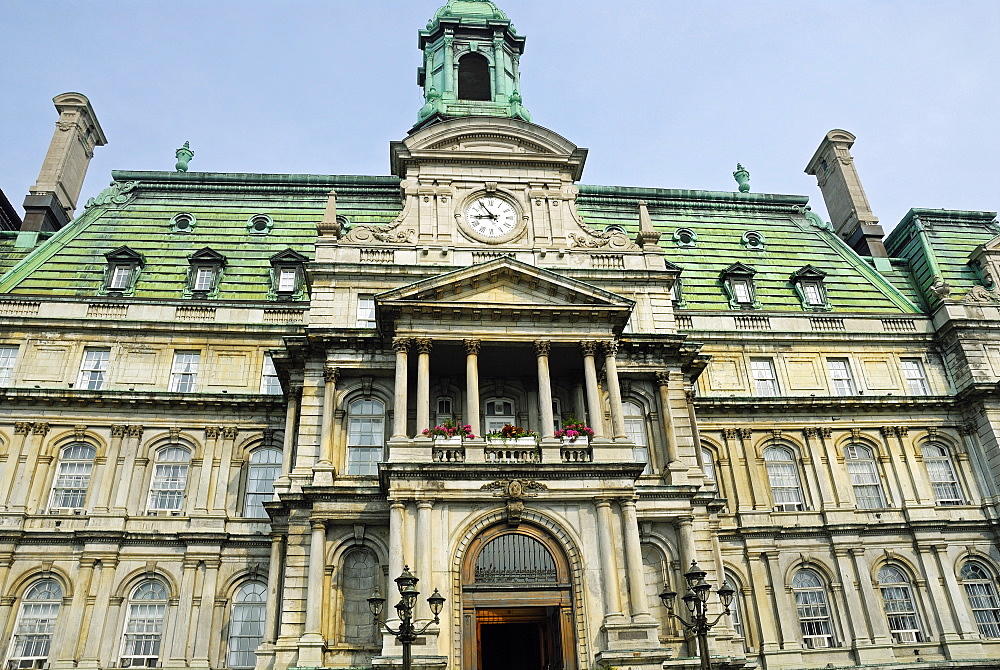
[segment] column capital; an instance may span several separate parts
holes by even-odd
[[[324,379],[325,383],[329,384],[331,383],[335,384],[339,381],[340,377],[340,368],[338,367],[328,365],[324,369]]]
[[[434,501],[430,500],[419,500],[416,505],[418,509],[432,509],[434,506]]]
[[[595,505],[598,509],[603,508],[610,508],[611,504],[611,500],[607,498],[596,498],[595,501]]]
[[[32,423],[28,422],[15,422],[15,435],[26,435],[30,433],[32,427]]]
[[[116,424],[111,426],[111,431],[112,437],[123,438],[127,436],[128,432],[128,426],[124,424]]]
[[[36,422],[33,426],[33,433],[37,435],[46,435],[49,431],[50,427],[49,423],[45,422]]]
[[[313,532],[320,530],[326,531],[326,524],[325,520],[314,519],[310,521],[311,528]]]
[[[627,507],[636,508],[636,500],[633,498],[622,498],[618,501],[620,506]]]
[[[302,383],[293,383],[289,385],[287,396],[289,400],[301,398],[303,387]]]
[[[611,340],[601,342],[602,348],[606,356],[611,357],[616,357],[618,353],[619,349],[619,345],[617,341]]]
[[[658,386],[663,387],[669,387],[670,372],[665,370],[655,372],[655,380]]]
[[[465,339],[464,344],[465,350],[467,355],[479,355],[481,350],[481,341],[477,339]]]
[[[533,342],[534,349],[536,356],[549,356],[551,351],[551,342],[546,340],[537,340]]]
[[[433,341],[429,338],[419,338],[415,340],[418,353],[423,354],[430,354],[432,350],[433,346]]]
[[[405,353],[409,350],[412,341],[411,338],[403,337],[395,337],[392,341],[392,348],[398,353]]]
[[[597,352],[598,345],[598,341],[588,340],[584,340],[579,342],[579,346],[584,356],[595,356]]]

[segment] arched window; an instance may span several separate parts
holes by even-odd
[[[622,403],[626,434],[631,442],[636,445],[633,449],[633,458],[636,463],[645,463],[645,468],[642,474],[648,474],[652,472],[651,467],[647,433],[646,414],[643,407],[635,401],[626,401]]]
[[[700,449],[700,459],[703,472],[706,479],[713,482],[717,481],[717,476],[714,456],[710,450],[702,446]]]
[[[176,511],[181,509],[186,488],[189,466],[191,455],[188,449],[178,446],[169,446],[160,449],[156,452],[152,480],[150,489],[148,510],[153,511],[165,510]]]
[[[492,92],[489,61],[479,53],[470,53],[463,56],[459,59],[458,87],[458,96],[460,100],[487,101],[492,100]]]
[[[159,661],[166,608],[169,595],[164,584],[156,579],[148,579],[140,583],[132,592],[129,598],[126,611],[127,615],[121,650],[120,667],[156,667]]]
[[[937,505],[960,505],[965,503],[948,450],[942,445],[934,443],[927,443],[922,446],[924,461],[934,492]]]
[[[791,450],[783,447],[772,446],[765,449],[763,453],[776,511],[800,511],[804,509],[804,499],[797,466],[794,454]]]
[[[729,610],[730,622],[737,637],[745,638],[745,634],[742,610],[741,595],[741,591],[735,579],[730,575],[726,575],[724,585],[735,592],[733,600]]]
[[[981,635],[987,638],[1000,638],[1000,600],[992,574],[981,564],[973,562],[967,562],[962,566],[961,575],[964,587]]]
[[[263,503],[272,499],[274,491],[273,484],[276,478],[280,475],[282,459],[282,452],[274,448],[263,448],[252,452],[249,461],[244,509],[244,518],[267,518],[268,514],[263,507]]]
[[[792,585],[797,607],[797,612],[804,645],[808,648],[823,648],[833,646],[833,631],[827,595],[824,583],[818,574],[812,570],[802,569],[797,572],[793,578]]]
[[[532,537],[519,533],[505,533],[494,538],[485,545],[477,558],[475,569],[475,583],[480,584],[513,584],[557,582],[556,564],[551,554],[543,543]]]
[[[372,623],[372,619],[367,601],[377,586],[382,591],[381,570],[376,556],[369,548],[358,547],[345,554],[343,558],[341,593],[343,598],[344,642],[349,645],[364,646],[373,646],[376,641],[376,630]]]
[[[358,399],[349,404],[348,415],[347,475],[373,476],[378,474],[378,463],[383,460],[384,444],[385,405],[376,399]]]
[[[884,566],[878,572],[878,581],[891,634],[895,643],[910,643],[923,641],[923,637],[910,584],[905,574],[900,570],[892,566]]]
[[[495,398],[487,401],[485,405],[485,421],[487,433],[501,430],[505,424],[516,424],[516,419],[513,401],[507,398]]]
[[[93,446],[83,443],[74,443],[62,449],[59,458],[59,462],[50,497],[50,509],[84,508],[89,485],[92,473],[96,450]]]
[[[262,641],[264,632],[266,593],[266,585],[260,582],[249,582],[242,585],[234,596],[229,629],[227,668],[253,668],[256,663],[255,651]]]
[[[879,509],[887,506],[877,466],[872,452],[869,448],[859,445],[850,445],[845,448],[845,455],[847,466],[858,508],[863,509]]]
[[[38,668],[45,664],[49,656],[52,638],[63,595],[60,585],[54,579],[43,579],[33,583],[24,593],[8,652],[8,662],[7,667],[13,670],[19,668]]]

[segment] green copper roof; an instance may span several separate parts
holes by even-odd
[[[490,0],[449,0],[447,4],[437,10],[427,27],[429,30],[443,18],[448,19],[458,19],[463,21],[480,22],[495,20],[507,21],[508,17]]]
[[[661,233],[660,244],[666,251],[667,260],[682,268],[683,300],[688,310],[729,310],[719,274],[738,261],[758,271],[754,278],[761,310],[802,312],[802,305],[789,278],[808,264],[827,274],[824,280],[833,314],[844,311],[875,313],[920,313],[917,306],[834,235],[813,215],[805,213],[808,200],[805,196],[590,186],[581,185],[578,208],[583,220],[600,230],[609,225],[620,225],[633,235],[638,229],[638,202],[647,201],[654,228]],[[746,232],[757,232],[764,240],[762,251],[748,248],[743,237]],[[675,234],[685,228],[694,234],[694,243],[688,247],[675,240]]]
[[[190,254],[207,247],[227,258],[214,300],[268,301],[272,288],[270,257],[288,248],[308,258],[313,258],[317,222],[322,218],[330,189],[338,192],[338,212],[354,223],[384,224],[393,220],[401,208],[398,179],[391,177],[373,177],[144,172],[114,172],[116,184],[138,184],[117,200],[100,195],[92,206],[0,279],[0,293],[78,296],[100,295],[104,287],[107,253],[123,245],[142,255],[145,261],[132,295],[137,298],[179,299],[185,295]],[[248,220],[259,213],[270,217],[272,224],[267,235],[250,234]],[[191,232],[175,232],[170,221],[180,212],[194,216]]]

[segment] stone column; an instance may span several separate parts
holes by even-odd
[[[298,409],[302,391],[302,384],[291,384],[287,396],[286,416],[283,440],[281,474],[279,478],[275,483],[275,487],[287,487],[289,483],[289,475],[293,466],[296,436]]]
[[[285,535],[274,533],[272,537],[272,545],[268,570],[267,595],[267,602],[265,612],[265,624],[263,642],[273,644],[277,639],[279,631],[280,613],[282,605],[280,588],[281,584],[281,576],[284,571],[284,555]]]
[[[679,550],[681,561],[681,572],[684,573],[690,569],[691,564],[695,559],[695,548],[694,541],[693,520],[690,516],[678,519]]]
[[[481,349],[481,341],[474,339],[466,339],[464,342],[466,354],[466,423],[471,426],[471,433],[481,438],[480,403],[478,357]]]
[[[956,579],[953,560],[948,551],[948,545],[935,543],[928,546],[933,555],[937,574],[941,576],[941,582],[947,595],[947,605],[955,619],[959,633],[959,637],[964,640],[974,640],[979,633],[978,626],[970,615],[967,599]],[[942,609],[940,603],[936,603],[938,611]],[[934,577],[928,576],[928,582],[932,581]]]
[[[57,622],[56,633],[54,637],[51,657],[55,660],[54,667],[74,668],[78,659],[78,653],[84,644],[85,638],[80,635],[83,625],[87,601],[90,595],[95,562],[94,558],[86,558],[80,560],[76,582],[74,586],[74,596],[68,612],[64,613]]]
[[[393,580],[402,573],[404,565],[404,524],[405,506],[403,502],[396,500],[390,502],[389,553],[389,582],[386,588],[390,591],[394,585]],[[386,618],[390,620],[396,620],[394,610],[388,612]],[[394,597],[394,593],[384,593],[388,603]]]
[[[618,375],[616,358],[618,351],[618,344],[612,340],[603,344],[605,355],[605,369],[607,380],[611,413],[613,439],[618,440],[624,440],[628,438],[625,426],[620,385]]]
[[[876,593],[868,563],[865,559],[865,547],[853,547],[849,552],[853,560],[856,579],[859,585],[863,602],[869,604],[876,604],[882,602],[881,594]],[[892,641],[886,617],[882,616],[883,612],[872,612],[869,620],[870,630],[873,641],[876,645],[891,645]]]
[[[213,513],[226,516],[230,508],[235,509],[235,504],[231,506],[227,503],[230,484],[233,480],[232,473],[232,458],[235,447],[235,440],[238,434],[238,428],[234,426],[227,426],[222,429],[223,441],[222,445],[219,475],[215,483]]]
[[[411,342],[409,338],[396,337],[393,341],[393,345],[396,355],[396,366],[394,392],[394,422],[393,439],[407,439],[407,402],[408,370],[407,355]]]
[[[615,558],[615,544],[612,532],[613,518],[610,501],[606,499],[600,499],[596,501],[599,538],[599,546],[605,616],[605,623],[612,622],[620,622],[625,619],[622,611],[617,568]]]
[[[930,600],[938,606],[930,608],[929,613],[936,623],[929,628],[941,631],[940,641],[948,642],[960,640],[956,623],[957,619],[956,612],[945,584],[947,578],[939,572],[937,557],[938,552],[934,549],[934,545],[917,542],[916,548],[923,575],[927,578],[925,582]]]
[[[660,414],[662,427],[665,438],[665,446],[667,465],[678,460],[676,446],[676,434],[674,426],[669,394],[669,372],[665,370],[656,373],[655,377],[659,393]]]
[[[541,425],[540,434],[543,439],[553,437],[554,427],[554,417],[549,362],[549,357],[551,350],[551,342],[542,340],[536,340],[534,346],[537,362],[540,419]]]
[[[113,584],[117,563],[114,557],[95,562],[94,569],[99,573],[96,594],[90,615],[86,620],[85,627],[81,629],[80,636],[85,642],[81,660],[79,667],[90,668],[97,668],[103,664],[105,668],[110,659],[102,654],[102,647],[116,637],[120,640],[121,630],[116,608],[111,605]],[[115,633],[109,633],[112,629],[117,629]]]
[[[219,569],[222,562],[217,558],[210,558],[205,561],[205,572],[201,590],[200,604],[198,610],[197,630],[195,633],[194,648],[191,665],[204,668],[211,667],[210,654],[210,643],[214,638],[213,633],[216,629],[213,624],[213,618],[216,602],[216,593]]]
[[[418,355],[416,414],[416,435],[420,436],[421,431],[431,427],[430,422],[430,355],[433,345],[433,340],[426,338],[416,339]]]
[[[604,437],[604,414],[598,384],[595,357],[597,350],[597,341],[580,341],[580,347],[583,355],[588,415],[586,420],[595,433],[595,439]]]
[[[814,509],[826,510],[836,508],[836,503],[830,480],[822,465],[825,458],[815,443],[818,433],[816,428],[807,427],[802,430],[805,444],[805,453],[810,455],[808,459],[814,477],[817,483],[820,500],[814,505]]]
[[[340,368],[327,365],[324,369],[324,381],[323,410],[321,425],[321,444],[319,466],[323,469],[329,469],[333,468],[334,446],[333,434],[334,430],[336,386],[340,377]]]
[[[109,512],[110,499],[113,488],[117,485],[116,473],[119,455],[122,443],[127,435],[127,425],[116,424],[111,427],[112,438],[104,459],[95,459],[94,475],[91,486],[93,500],[90,507],[94,513],[105,513]]]
[[[418,618],[430,618],[431,614],[426,599],[432,592],[432,556],[431,513],[433,506],[433,502],[428,500],[419,500],[417,504],[415,550],[416,564],[416,576],[421,580],[419,589],[421,594],[417,604]]]
[[[323,521],[313,520],[311,525],[312,531],[311,536],[307,584],[306,610],[303,636],[299,639],[299,667],[323,667],[323,649],[325,641],[322,635],[323,589],[325,562],[326,528]]]
[[[197,567],[200,561],[190,557],[184,557],[178,605],[174,610],[185,613],[185,617],[173,621],[173,636],[170,645],[169,655],[161,653],[161,658],[166,655],[169,660],[169,665],[183,667],[188,666],[187,650],[190,624],[187,614],[192,612]],[[163,639],[169,639],[165,634]]]
[[[11,442],[7,458],[4,464],[3,479],[3,501],[8,508],[12,505],[13,489],[20,460],[20,455],[25,448],[32,426],[31,422],[14,422],[14,438]]]
[[[586,403],[586,399],[584,387],[582,382],[577,381],[574,385],[573,390],[573,416],[577,417],[580,421],[587,422]]]
[[[628,581],[631,617],[633,621],[652,621],[646,594],[636,504],[634,500],[626,499],[619,502],[622,515],[622,530],[625,548],[626,570]]]
[[[27,442],[27,456],[25,462],[21,465],[17,475],[16,482],[10,496],[9,509],[22,512],[26,510],[30,492],[32,479],[36,474],[35,469],[39,468],[38,463],[41,446],[50,428],[49,423],[45,422],[37,422],[31,425],[33,437]],[[36,510],[27,510],[31,512],[36,512]]]
[[[840,590],[847,606],[847,620],[849,628],[848,634],[855,647],[861,647],[870,646],[871,640],[865,625],[865,607],[856,588],[853,572],[853,568],[850,564],[849,555],[850,547],[836,546],[833,550],[837,574],[838,584],[831,585],[831,590],[835,593]]]
[[[200,461],[199,474],[196,484],[197,488],[191,491],[191,495],[194,499],[194,509],[196,514],[207,514],[212,507],[211,489],[213,480],[213,463],[215,455],[219,453],[218,445],[223,429],[219,426],[207,426],[204,430],[205,440]]]

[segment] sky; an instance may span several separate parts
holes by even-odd
[[[994,169],[1000,141],[1000,3],[995,0],[688,0],[497,0],[528,42],[521,63],[523,99],[535,122],[590,150],[582,182],[588,184],[733,191],[736,162],[750,170],[752,191],[807,195],[820,215],[827,215],[816,181],[802,171],[827,132],[837,127],[855,133],[854,160],[873,210],[888,231],[913,207],[996,211],[1000,204]],[[111,170],[173,170],[175,150],[188,140],[195,154],[190,171],[332,174],[389,174],[388,142],[405,138],[423,101],[415,76],[421,61],[416,34],[445,0],[2,0],[0,54],[0,187],[17,208],[37,176],[57,119],[51,97],[73,90],[89,96],[109,143],[95,152],[80,201],[95,195],[111,181]]]

